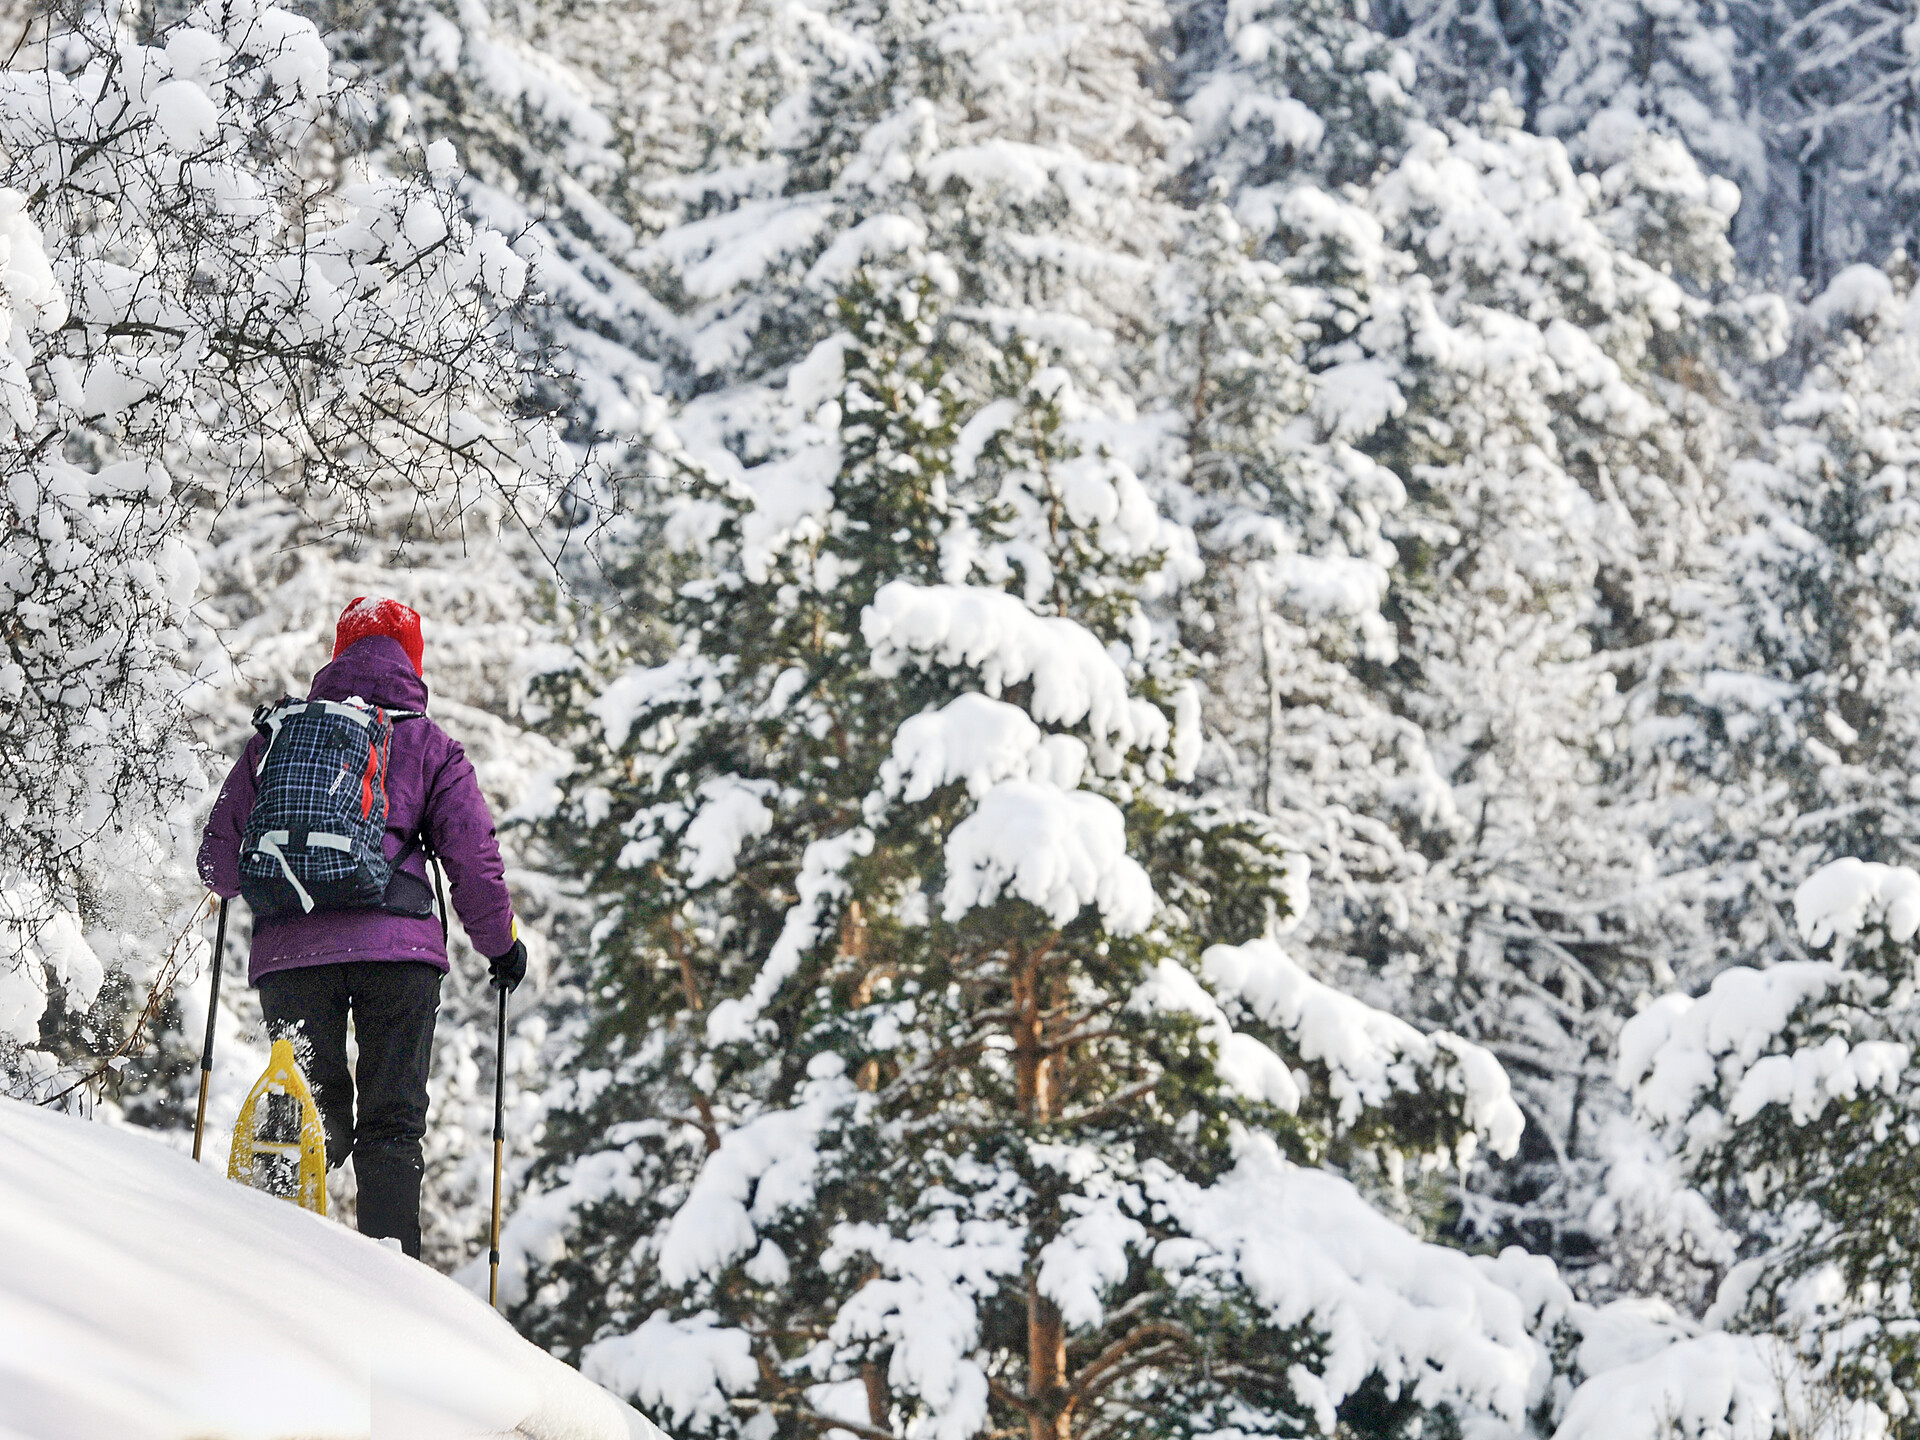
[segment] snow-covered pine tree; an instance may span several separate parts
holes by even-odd
[[[1602,169],[1640,127],[1684,140],[1705,168],[1738,181],[1744,196],[1734,233],[1746,273],[1790,290],[1798,280],[1818,288],[1849,262],[1881,259],[1900,230],[1916,160],[1911,137],[1911,16],[1902,6],[1869,0],[1603,0],[1389,0],[1368,6],[1369,19],[1411,54],[1419,72],[1413,93],[1434,119],[1467,119],[1497,90],[1506,89],[1523,108],[1527,129],[1562,137],[1582,165]]]
[[[525,460],[503,412],[517,400],[519,363],[494,322],[523,270],[500,236],[466,228],[441,187],[451,156],[437,150],[417,180],[353,173],[332,125],[350,106],[312,25],[270,5],[197,8],[161,31],[80,5],[35,12],[0,86],[0,128],[13,215],[18,343],[8,492],[10,605],[29,622],[10,658],[3,712],[7,754],[31,761],[9,769],[5,844],[7,929],[0,971],[10,1080],[45,1083],[60,1054],[113,1051],[129,1039],[106,1013],[75,1027],[46,1011],[51,976],[66,1011],[82,1016],[103,993],[115,1011],[133,989],[162,988],[195,956],[192,944],[168,945],[186,920],[168,824],[197,777],[184,752],[178,662],[194,575],[179,535],[195,491],[225,496],[263,481],[292,494],[332,492],[351,515],[358,497],[385,484],[459,508],[461,487],[511,485]],[[59,318],[58,344],[29,341],[35,309],[43,326]],[[36,263],[32,228],[44,239],[46,263]]]
[[[1176,15],[1183,108],[1192,128],[1176,158],[1204,156],[1200,180],[1218,180],[1233,194],[1311,174],[1328,186],[1365,181],[1398,151],[1415,110],[1407,93],[1416,76],[1410,56],[1369,29],[1352,0],[1253,1],[1187,0]]]
[[[1195,422],[1194,488],[1239,521],[1202,531],[1204,544],[1233,540],[1244,591],[1236,615],[1212,617],[1221,669],[1209,675],[1210,702],[1229,736],[1256,756],[1245,775],[1310,774],[1281,792],[1288,822],[1329,876],[1306,936],[1324,965],[1369,971],[1372,996],[1492,1043],[1515,1070],[1533,1148],[1469,1220],[1522,1234],[1560,1256],[1591,1252],[1597,1129],[1618,1104],[1601,1082],[1624,1003],[1659,973],[1660,953],[1697,947],[1689,917],[1647,884],[1659,869],[1648,835],[1672,801],[1632,768],[1624,725],[1658,648],[1686,624],[1696,569],[1710,563],[1712,476],[1726,434],[1724,341],[1756,331],[1747,308],[1707,298],[1730,275],[1733,186],[1704,177],[1676,141],[1647,135],[1603,173],[1580,176],[1558,143],[1526,134],[1509,106],[1441,131],[1409,120],[1393,60],[1374,72],[1372,91],[1399,114],[1406,136],[1364,188],[1323,186],[1313,152],[1283,153],[1261,111],[1292,97],[1275,26],[1236,7],[1223,46],[1231,75],[1195,81],[1196,97],[1228,85],[1249,99],[1196,122],[1195,187],[1210,181],[1246,237],[1221,241],[1225,217],[1201,226],[1177,288],[1185,328],[1175,393]],[[1265,296],[1209,343],[1219,359],[1196,347],[1211,293]],[[1216,374],[1229,364],[1261,402],[1235,413]],[[1310,643],[1257,644],[1242,617],[1255,611],[1269,635],[1295,632]],[[1256,758],[1279,743],[1287,764]],[[1319,52],[1365,55],[1321,40]]]
[[[1546,78],[1564,45],[1567,26],[1578,6],[1568,0],[1370,0],[1362,16],[1408,53],[1417,69],[1417,96],[1424,110],[1436,120],[1472,116],[1495,90],[1506,89],[1521,106],[1530,125],[1538,114]]]
[[[1245,797],[1282,820],[1324,878],[1392,871],[1374,820],[1400,810],[1407,785],[1439,792],[1417,725],[1392,714],[1369,690],[1369,671],[1393,659],[1396,636],[1380,612],[1395,554],[1383,531],[1406,497],[1401,478],[1353,445],[1349,426],[1330,423],[1310,354],[1318,338],[1353,326],[1374,282],[1370,254],[1351,275],[1325,244],[1280,254],[1269,243],[1259,206],[1298,196],[1310,207],[1343,184],[1365,179],[1401,149],[1412,110],[1399,85],[1406,65],[1340,3],[1219,12],[1198,6],[1188,16],[1189,55],[1245,57],[1194,78],[1189,180],[1196,205],[1158,289],[1164,322],[1158,376],[1183,430],[1187,482],[1179,497],[1206,561],[1203,574],[1182,591],[1189,643],[1206,665],[1209,721],[1226,742],[1213,757]],[[1360,368],[1329,389],[1345,403],[1375,375]],[[1378,782],[1370,795],[1353,789],[1365,776]],[[1330,103],[1335,116],[1324,120],[1310,102]],[[1350,211],[1364,234],[1374,222]]]
[[[837,325],[828,303],[834,286],[867,257],[885,257],[929,234],[953,263],[971,323],[1012,345],[1029,334],[1117,371],[1148,324],[1150,263],[1165,227],[1150,186],[1170,131],[1167,108],[1142,87],[1150,54],[1141,23],[1158,12],[1129,4],[847,5],[805,11],[750,1],[676,8],[648,32],[629,73],[607,68],[620,45],[562,47],[597,78],[630,168],[603,192],[619,223],[600,217],[598,234],[630,226],[617,269],[596,263],[557,273],[552,252],[534,256],[534,270],[574,329],[560,341],[584,374],[616,377],[627,394],[679,399],[672,432],[659,429],[655,406],[614,436],[631,447],[616,481],[625,502],[607,532],[623,561],[614,644],[637,658],[657,658],[656,611],[685,578],[680,559],[706,523],[671,478],[687,466],[769,491],[746,531],[750,550],[813,532],[824,499],[803,429],[790,434],[790,374]],[[599,336],[643,356],[638,379],[594,348]]]
[[[1797,232],[1781,236],[1802,280],[1818,289],[1851,263],[1881,263],[1895,246],[1912,246],[1920,163],[1920,19],[1908,5],[1887,0],[1795,0],[1769,29],[1775,50],[1767,57],[1782,104],[1777,111],[1780,188],[1792,196]]]
[[[826,332],[820,296],[866,254],[887,255],[932,228],[995,325],[1070,334],[1080,350],[1127,362],[1150,323],[1145,284],[1167,227],[1151,189],[1173,131],[1166,106],[1147,90],[1156,7],[1115,0],[1049,6],[843,5],[797,10],[756,0],[676,0],[639,19],[625,11],[526,6],[500,14],[420,2],[351,13],[339,44],[398,98],[383,111],[386,130],[454,141],[472,169],[465,199],[487,222],[514,232],[544,301],[533,322],[554,345],[569,394],[570,440],[597,449],[607,488],[596,499],[625,526],[656,523],[654,486],[682,442],[713,464],[730,445],[751,465],[765,456],[754,415],[759,377],[778,379]],[[660,397],[693,405],[667,440]]]
[[[1193,647],[1222,679],[1210,687],[1213,723],[1227,740],[1214,757],[1259,809],[1316,831],[1315,849],[1362,843],[1353,825],[1340,835],[1306,819],[1326,795],[1329,768],[1343,772],[1332,784],[1355,815],[1389,815],[1406,770],[1393,757],[1410,741],[1415,764],[1426,764],[1417,728],[1390,715],[1367,695],[1361,670],[1393,658],[1395,637],[1379,609],[1395,554],[1382,529],[1406,499],[1400,478],[1322,426],[1313,415],[1317,384],[1304,359],[1316,291],[1290,282],[1283,264],[1255,253],[1254,237],[1216,200],[1201,208],[1161,286],[1167,322],[1161,347],[1162,371],[1187,423],[1187,520],[1197,534],[1206,568],[1182,596]],[[1359,804],[1348,787],[1363,769],[1378,779],[1379,794]],[[1320,724],[1301,725],[1311,694]],[[1372,752],[1364,764],[1355,757],[1356,746]]]
[[[1724,971],[1699,998],[1666,994],[1632,1019],[1622,1032],[1618,1076],[1642,1118],[1659,1132],[1745,1238],[1745,1257],[1729,1273],[1708,1320],[1717,1327],[1777,1335],[1817,1380],[1841,1397],[1830,1434],[1911,1436],[1920,1389],[1911,1235],[1916,1222],[1913,1174],[1920,1133],[1911,1098],[1916,1086],[1915,933],[1920,926],[1920,872],[1845,857],[1815,871],[1792,896],[1793,921],[1810,958]]]
[[[1271,938],[1301,900],[1303,877],[1261,824],[1194,795],[1185,780],[1200,741],[1178,651],[1143,610],[1185,548],[1110,442],[1127,428],[1039,352],[1004,354],[946,307],[941,262],[860,272],[842,301],[844,327],[788,379],[791,421],[811,442],[786,466],[831,497],[815,525],[769,544],[758,494],[691,476],[712,574],[681,592],[679,652],[603,685],[581,671],[550,680],[581,760],[554,820],[607,912],[596,930],[601,1023],[578,1061],[574,1113],[555,1117],[552,1184],[509,1227],[510,1292],[521,1324],[685,1431],[759,1438],[836,1426],[887,1437],[920,1423],[956,1437],[1009,1427],[1037,1438],[1350,1424],[1384,1435],[1422,1408],[1517,1410],[1531,1353],[1518,1307],[1461,1255],[1420,1244],[1317,1163],[1370,1153],[1391,1185],[1395,1163],[1449,1164],[1483,1138],[1511,1150],[1521,1123],[1493,1058],[1453,1035],[1427,1035],[1316,983]],[[1417,1334],[1415,1316],[1467,1337],[1446,1363]],[[1323,1285],[1298,1286],[1314,1252],[1345,1254]],[[1348,1323],[1354,1303],[1379,1307],[1387,1322]]]
[[[1563,139],[1576,163],[1600,172],[1630,154],[1643,131],[1680,139],[1702,169],[1735,181],[1743,190],[1760,196],[1768,186],[1767,119],[1756,116],[1742,82],[1738,35],[1728,11],[1742,7],[1723,0],[1608,0],[1600,4],[1573,7],[1571,22],[1544,85],[1536,123],[1540,132]]]
[[[1801,959],[1782,910],[1799,879],[1843,856],[1902,865],[1920,861],[1911,778],[1920,729],[1915,706],[1920,664],[1913,637],[1920,617],[1920,520],[1908,479],[1920,459],[1911,437],[1920,416],[1920,345],[1913,334],[1911,275],[1899,264],[1892,275],[1865,265],[1845,270],[1806,314],[1815,363],[1755,455],[1731,468],[1724,582],[1710,590],[1709,625],[1701,647],[1670,668],[1652,742],[1691,777],[1712,817],[1674,835],[1675,852],[1716,877],[1709,903],[1722,958]]]

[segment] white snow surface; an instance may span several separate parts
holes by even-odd
[[[11,1440],[270,1440],[290,1435],[402,1440],[661,1440],[661,1433],[624,1403],[520,1337],[483,1302],[446,1277],[328,1220],[237,1185],[144,1134],[0,1099],[0,1434]]]
[[[1643,1127],[1620,1115],[1607,1123],[1599,1145],[1607,1166],[1600,1196],[1589,1215],[1589,1222],[1604,1232],[1626,1231],[1650,1236],[1676,1257],[1685,1256],[1723,1269],[1736,1261],[1739,1235],[1724,1225],[1706,1196],[1686,1183],[1686,1176],[1670,1150]]]

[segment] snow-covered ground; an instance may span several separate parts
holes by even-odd
[[[449,1279],[335,1223],[229,1182],[213,1165],[197,1165],[149,1135],[0,1099],[0,1440],[269,1440],[294,1435],[329,1440],[456,1440],[518,1436],[530,1440],[662,1440],[661,1433],[625,1404],[520,1337],[485,1304]]]

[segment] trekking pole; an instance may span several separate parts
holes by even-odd
[[[201,1063],[192,1155],[196,1162],[200,1160],[214,1049],[218,999],[228,913],[228,898],[222,897],[219,904],[215,943],[213,948],[207,1018]]]
[[[500,1258],[501,1205],[504,1130],[504,1051],[505,1047],[508,991],[502,986],[498,996],[496,1055],[496,1077],[493,1140],[492,1204],[489,1261],[490,1268],[489,1303],[498,1309],[498,1274]]]

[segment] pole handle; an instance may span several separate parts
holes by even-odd
[[[219,992],[228,917],[229,899],[223,896],[219,903],[215,940],[212,954],[208,1008],[201,1061],[192,1155],[197,1163],[201,1157],[206,1111],[214,1053]]]

